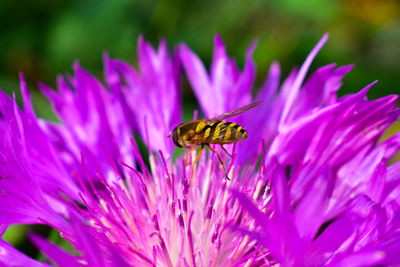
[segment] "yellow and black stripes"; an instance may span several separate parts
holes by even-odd
[[[240,138],[240,139],[244,139],[247,138],[247,133],[243,127],[239,125],[236,124],[236,125],[232,127],[235,129],[235,135],[234,139],[236,140]],[[242,134],[242,137],[245,137],[243,138],[241,138],[241,137]]]
[[[242,140],[243,139],[247,138],[247,133],[245,129],[241,126],[237,124],[231,122],[230,127],[232,127],[231,133],[228,139],[234,141]]]
[[[214,136],[214,134],[218,125],[221,124],[221,121],[216,121],[218,122],[215,122],[205,126],[203,129],[204,134],[203,137],[204,140],[213,140]],[[218,129],[218,133],[219,135],[219,131]]]
[[[232,122],[220,121],[216,121],[202,128],[203,135],[202,139],[211,143],[214,143],[211,141],[216,141],[224,143],[230,143],[242,140],[247,137],[247,133],[242,126]]]

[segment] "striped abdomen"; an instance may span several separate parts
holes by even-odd
[[[209,124],[199,123],[196,131],[201,135],[201,139],[205,142],[215,144],[227,144],[237,142],[246,139],[248,135],[245,129],[241,126],[237,124],[232,122],[221,121],[217,121]]]

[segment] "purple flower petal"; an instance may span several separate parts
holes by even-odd
[[[343,217],[336,220],[325,229],[315,240],[312,244],[309,253],[307,263],[311,265],[321,265],[326,262],[333,256],[334,256],[336,251],[352,236],[354,230],[354,226],[351,221],[348,217]]]
[[[29,236],[32,241],[47,257],[51,258],[54,263],[61,267],[62,266],[69,266],[73,267],[84,266],[84,265],[77,262],[76,257],[70,255],[57,246],[49,242],[45,239],[44,238],[37,235],[32,232]]]
[[[179,67],[182,63],[205,115],[212,117],[251,102],[251,88],[254,81],[255,67],[252,58],[255,42],[247,49],[244,70],[240,71],[234,60],[227,55],[225,45],[219,36],[215,37],[214,54],[209,74],[195,53],[182,44],[170,58],[164,39],[156,50],[140,36],[138,45],[139,71],[125,63],[105,56],[105,80],[109,89],[75,63],[73,75],[59,77],[57,92],[43,85],[41,89],[51,102],[60,119],[60,123],[50,123],[36,117],[24,79],[21,74],[21,86],[24,108],[20,109],[14,101],[0,92],[0,234],[13,223],[46,224],[58,231],[75,249],[72,255],[33,233],[30,238],[52,262],[60,266],[242,266],[333,266],[396,265],[400,264],[400,163],[390,163],[400,148],[400,134],[382,142],[378,140],[400,114],[396,106],[397,96],[389,96],[368,102],[366,93],[372,84],[355,94],[338,98],[335,93],[340,87],[344,76],[353,66],[337,67],[332,64],[319,69],[304,82],[305,76],[313,58],[327,39],[326,34],[308,57],[298,72],[295,68],[280,86],[280,71],[278,63],[273,63],[266,81],[256,98],[262,104],[234,119],[248,130],[249,139],[232,147],[232,159],[222,155],[230,180],[226,179],[225,171],[214,153],[199,157],[196,165],[192,163],[198,154],[195,150],[184,159],[182,155],[172,161],[173,145],[167,135],[180,121]],[[0,244],[0,264],[44,266],[22,254],[3,240]],[[131,134],[136,131],[151,150],[148,169]]]
[[[180,55],[182,63],[192,87],[195,94],[199,101],[199,103],[206,117],[211,118],[216,115],[222,114],[224,112],[216,114],[217,111],[211,112],[208,106],[211,106],[214,111],[217,105],[218,105],[218,101],[213,90],[210,79],[204,66],[199,58],[185,45],[181,45],[179,48]]]
[[[362,267],[365,266],[373,266],[378,264],[382,262],[382,261],[386,256],[384,252],[382,251],[377,250],[374,250],[370,251],[362,251],[344,256],[340,259],[334,261],[330,264],[327,266],[353,266],[357,267],[358,266]]]
[[[325,215],[324,213],[327,207],[329,200],[332,186],[333,178],[331,173],[322,171],[322,173],[317,173],[318,177],[314,178],[314,183],[309,187],[301,201],[298,205],[293,215],[294,220],[298,231],[301,238],[311,241],[315,236],[320,227],[325,221]]]
[[[255,67],[252,56],[255,46],[255,42],[250,46],[246,54],[244,70],[241,73],[236,64],[226,53],[225,46],[220,36],[216,35],[214,39],[214,54],[211,66],[210,74],[207,73],[206,69],[199,58],[185,45],[181,45],[179,49],[181,61],[186,72],[190,83],[192,86],[195,94],[206,117],[211,118],[240,107],[250,103],[251,99],[251,91],[255,77]],[[227,94],[231,97],[226,98]]]
[[[114,163],[108,159],[111,158],[115,161],[122,161],[130,164],[134,164],[133,152],[132,152],[129,139],[131,134],[129,126],[125,122],[122,106],[114,97],[110,95],[98,81],[76,63],[74,66],[75,73],[75,77],[59,77],[58,82],[59,91],[58,95],[44,85],[40,86],[43,92],[48,96],[64,125],[64,128],[57,124],[41,123],[42,127],[57,146],[63,157],[64,164],[72,171],[79,162],[82,149],[98,155],[101,159],[102,168],[107,172],[112,168]],[[108,179],[117,179],[117,177],[110,177]]]
[[[280,125],[282,125],[287,119],[289,112],[290,108],[291,109],[299,90],[300,90],[300,87],[313,60],[316,55],[328,39],[328,34],[325,34],[322,38],[317,44],[306,59],[299,71],[296,78],[293,82],[290,92],[285,97],[286,99],[285,104],[283,108],[281,117],[280,121]]]
[[[111,60],[106,57],[105,63],[106,67],[106,80],[115,96],[122,107],[131,128],[139,132],[144,142],[152,149],[157,151],[162,150],[170,157],[173,147],[172,141],[166,137],[170,134],[174,127],[181,123],[180,98],[178,82],[178,70],[176,60],[176,56],[171,60],[167,52],[166,42],[161,42],[158,52],[156,51],[141,37],[138,44],[138,52],[139,58],[140,74],[133,68],[121,61],[117,60]]]
[[[39,262],[30,258],[22,253],[16,249],[11,245],[3,240],[0,240],[0,261],[1,265],[5,266],[16,267],[24,266],[41,267],[46,267],[50,266],[50,265],[42,263]]]

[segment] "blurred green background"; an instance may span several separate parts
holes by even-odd
[[[18,72],[22,71],[25,75],[34,98],[37,114],[42,117],[54,118],[45,100],[37,92],[37,82],[42,81],[54,88],[57,74],[70,72],[73,60],[79,60],[84,67],[103,80],[102,52],[109,51],[112,57],[118,57],[134,64],[137,60],[136,49],[138,35],[142,34],[154,45],[158,45],[159,37],[165,37],[171,50],[179,42],[185,42],[197,53],[208,66],[211,59],[214,33],[220,33],[225,41],[230,55],[235,57],[242,67],[245,52],[252,40],[258,38],[258,45],[254,55],[257,65],[256,89],[264,80],[272,60],[279,60],[285,77],[293,66],[299,66],[316,43],[326,31],[330,33],[330,39],[312,65],[312,71],[320,66],[334,62],[342,65],[355,63],[355,68],[345,79],[340,95],[357,91],[377,78],[380,82],[368,93],[371,98],[399,92],[400,62],[400,2],[396,0],[254,0],[249,1],[237,0],[198,0],[192,1],[182,0],[162,1],[146,0],[13,0],[2,0],[0,4],[0,87],[8,93],[19,90]],[[18,226],[7,232],[6,238],[32,257],[37,257],[37,253],[24,237],[26,227]],[[47,227],[35,226],[33,230],[48,233]],[[186,86],[184,92],[187,100],[194,96]],[[57,235],[52,232],[52,240],[57,240]]]
[[[204,0],[189,1],[183,0],[162,1],[146,0],[77,0],[73,1],[61,0],[2,0],[0,4],[0,87],[8,92],[18,88],[18,71],[25,73],[31,91],[35,89],[40,80],[54,87],[56,75],[70,71],[73,60],[79,60],[83,66],[102,79],[102,52],[109,51],[112,57],[118,57],[133,63],[137,60],[136,47],[138,34],[142,34],[156,46],[160,37],[165,37],[170,48],[181,42],[187,43],[208,64],[211,59],[214,33],[220,33],[226,42],[230,55],[234,56],[242,67],[245,50],[253,39],[257,38],[259,42],[254,56],[257,64],[257,85],[261,84],[264,79],[271,61],[278,60],[281,64],[285,76],[293,66],[299,66],[312,48],[325,32],[330,32],[330,39],[313,64],[313,68],[336,61],[340,65],[354,63],[356,67],[345,80],[344,88],[341,93],[354,92],[375,79],[380,81],[370,93],[371,98],[397,92],[399,87],[398,78],[400,74],[400,2],[396,0],[344,0],[340,1],[326,0],[256,0],[252,1],[232,0],[222,0],[218,1]]]

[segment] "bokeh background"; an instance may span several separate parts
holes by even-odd
[[[259,41],[254,56],[257,66],[256,88],[263,82],[272,60],[279,60],[285,77],[293,66],[299,66],[312,48],[325,32],[330,32],[330,39],[314,61],[311,69],[334,62],[340,65],[355,64],[355,68],[345,78],[343,87],[339,93],[344,94],[357,91],[374,80],[380,80],[368,94],[372,98],[400,92],[400,1],[396,0],[229,0],[170,0],[71,0],[1,0],[0,5],[0,87],[10,94],[15,90],[18,98],[19,89],[18,72],[24,73],[33,96],[35,109],[40,118],[55,119],[47,101],[37,92],[37,84],[40,80],[54,88],[57,74],[70,72],[73,61],[78,60],[82,66],[103,80],[102,53],[108,51],[112,57],[118,57],[136,65],[136,54],[137,38],[141,34],[154,45],[158,45],[159,38],[164,37],[171,49],[180,42],[186,42],[202,59],[208,66],[211,59],[214,33],[220,33],[225,41],[230,55],[236,58],[242,67],[246,49],[255,38]],[[17,226],[6,232],[5,238],[32,257],[41,257],[25,237],[26,226]],[[193,95],[183,79],[184,101],[195,106]],[[56,233],[39,226],[33,226],[33,230],[43,232],[56,242],[61,240]]]
[[[264,79],[271,61],[276,59],[281,63],[284,76],[294,66],[299,66],[311,49],[325,32],[330,32],[330,39],[318,56],[311,69],[334,62],[340,65],[354,63],[356,67],[346,78],[341,94],[356,91],[375,79],[380,81],[369,93],[372,98],[397,92],[399,88],[400,66],[400,0],[253,0],[249,1],[235,0],[197,0],[193,1],[179,0],[73,0],[2,0],[0,4],[0,87],[9,93],[18,88],[18,72],[21,71],[25,74],[31,90],[35,91],[40,80],[54,87],[56,74],[70,72],[73,61],[78,60],[87,69],[102,79],[102,52],[107,51],[114,57],[119,57],[134,64],[137,58],[136,49],[138,35],[142,34],[154,45],[158,45],[159,38],[164,37],[167,41],[170,48],[181,42],[187,43],[208,64],[211,59],[214,33],[220,33],[226,42],[230,54],[238,60],[239,65],[243,65],[244,52],[253,39],[258,39],[258,45],[254,55],[258,69],[256,85],[260,85]],[[40,96],[36,93],[34,97],[38,115],[44,117],[51,117],[51,113]],[[190,97],[190,90],[185,90],[185,96]]]

